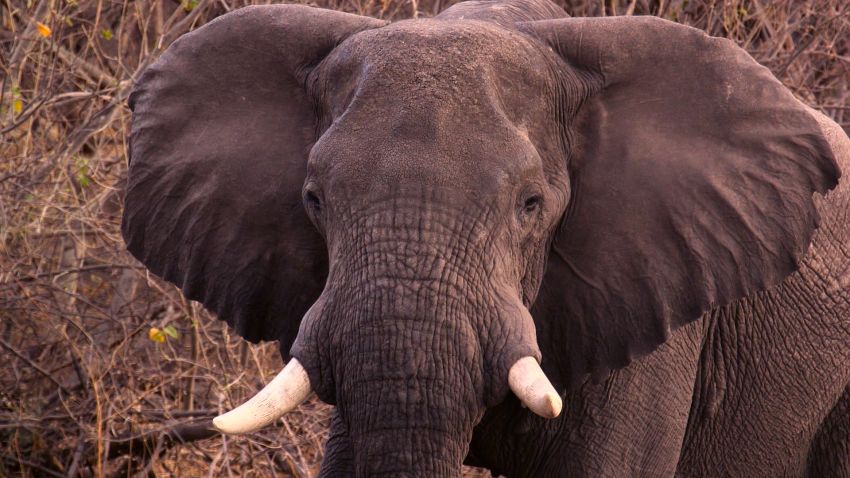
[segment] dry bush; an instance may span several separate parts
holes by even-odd
[[[273,476],[276,470],[295,476],[313,476],[319,463],[330,408],[312,400],[273,427],[245,438],[211,438],[179,446],[173,430],[203,434],[210,416],[237,404],[259,388],[281,366],[275,344],[250,346],[197,306],[184,300],[175,288],[153,277],[125,252],[118,228],[126,169],[126,135],[130,118],[125,102],[135,77],[176,37],[248,1],[4,0],[0,5],[0,72],[0,282],[0,475],[48,476],[164,474],[183,475]],[[572,15],[653,14],[735,39],[801,97],[848,127],[850,60],[850,6],[843,0],[721,1],[592,0],[565,2]],[[320,6],[391,19],[434,15],[452,2],[442,0],[323,0]]]

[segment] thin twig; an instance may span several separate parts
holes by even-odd
[[[4,339],[0,338],[0,345],[2,345],[14,355],[26,363],[35,370],[55,384],[62,392],[69,394],[68,390],[49,373],[16,349]]]

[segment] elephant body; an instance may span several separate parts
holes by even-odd
[[[850,477],[850,215],[850,186],[845,179],[834,191],[816,200],[822,223],[800,268],[780,285],[707,312],[701,320],[677,330],[669,340],[652,354],[617,371],[601,383],[586,383],[566,397],[564,415],[550,422],[534,416],[512,400],[487,413],[474,434],[469,462],[509,476],[764,476]],[[850,142],[837,125],[812,109],[827,134],[843,171],[850,171]],[[535,319],[542,322],[554,319],[536,315]],[[540,343],[546,357],[546,342]]]
[[[216,420],[221,431],[240,433],[275,419],[312,391],[336,407],[321,476],[455,476],[464,462],[510,476],[850,476],[850,186],[838,177],[850,167],[850,141],[838,125],[804,105],[739,47],[690,28],[648,17],[572,18],[548,0],[475,0],[455,5],[435,18],[392,23],[299,6],[270,6],[239,9],[180,39],[141,77],[131,98],[130,176],[122,231],[130,251],[155,272],[219,315],[248,340],[279,340],[287,368],[255,400]],[[286,404],[267,404],[281,394]]]

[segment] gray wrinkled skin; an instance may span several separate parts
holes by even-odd
[[[216,20],[176,42],[140,79],[131,98],[130,174],[122,230],[130,251],[152,270],[219,315],[248,340],[280,340],[283,357],[298,357],[320,399],[336,405],[321,476],[458,476],[464,462],[510,476],[850,476],[850,188],[839,172],[850,168],[850,141],[836,124],[798,102],[773,76],[734,44],[673,23],[647,17],[574,19],[546,0],[461,2],[435,18],[391,23],[307,7],[286,5],[245,8]],[[507,386],[508,369],[517,359],[535,356],[554,385],[564,392],[565,412],[547,421],[522,408]]]

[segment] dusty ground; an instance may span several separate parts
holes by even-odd
[[[0,292],[0,476],[128,476],[143,473],[182,476],[275,476],[275,471],[294,476],[313,476],[319,464],[330,408],[311,400],[276,426],[244,438],[213,438],[175,447],[165,433],[178,424],[190,427],[237,403],[256,390],[281,366],[275,344],[250,346],[193,303],[186,302],[173,287],[150,275],[124,251],[118,228],[126,169],[125,136],[130,118],[125,102],[135,76],[176,37],[247,1],[2,0],[0,12]],[[797,1],[741,0],[603,0],[561,1],[572,15],[654,14],[735,39],[810,104],[817,106],[848,128],[850,121],[850,5],[844,0]],[[438,0],[320,0],[320,6],[391,19],[432,16],[453,2]]]

